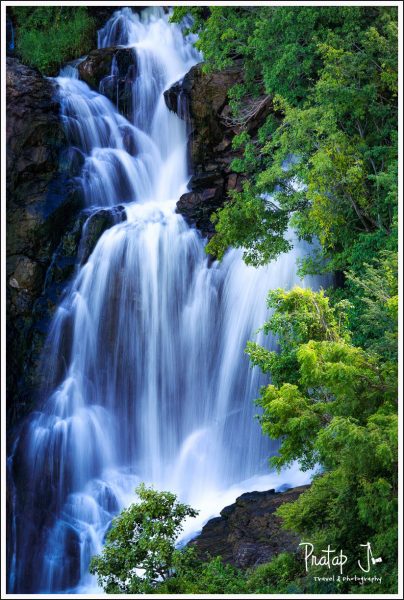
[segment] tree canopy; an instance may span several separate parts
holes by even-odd
[[[139,500],[124,510],[114,519],[106,537],[106,542],[101,555],[92,558],[90,572],[97,575],[99,583],[107,593],[147,593],[154,589],[158,582],[167,579],[175,562],[175,543],[183,527],[184,520],[188,517],[194,517],[199,513],[188,505],[178,502],[175,494],[168,492],[160,492],[141,484],[136,490]]]

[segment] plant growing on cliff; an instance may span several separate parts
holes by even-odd
[[[107,593],[151,593],[158,583],[167,579],[179,558],[175,549],[175,543],[183,527],[184,520],[188,517],[195,517],[198,513],[188,505],[178,502],[176,496],[169,492],[159,492],[142,484],[135,490],[140,500],[123,511],[113,520],[111,528],[106,537],[106,542],[101,555],[93,557],[90,566],[90,573],[97,575],[99,583]]]
[[[23,63],[36,68],[46,75],[56,75],[58,70],[65,62],[79,57],[91,50],[95,37],[95,24],[93,19],[88,13],[86,7],[50,6],[32,7],[14,6],[11,11],[17,24],[16,35],[16,50]]]
[[[395,249],[397,241],[397,7],[373,7],[250,7],[225,7],[193,8],[194,28],[199,34],[198,47],[204,53],[205,70],[222,69],[237,60],[242,62],[244,79],[229,92],[234,117],[242,115],[244,108],[251,100],[269,96],[275,108],[256,133],[249,132],[248,122],[241,122],[239,135],[234,138],[234,148],[243,150],[243,156],[232,163],[234,170],[249,177],[242,192],[234,192],[224,206],[214,217],[216,233],[207,246],[207,251],[221,258],[229,245],[243,248],[246,261],[255,265],[267,263],[289,248],[286,236],[289,218],[299,237],[309,240],[316,236],[322,246],[312,258],[303,262],[302,269],[307,272],[353,268],[359,273],[364,260],[372,260],[383,248]],[[181,19],[187,9],[183,7],[174,10],[174,19]]]

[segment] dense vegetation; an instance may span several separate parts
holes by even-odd
[[[266,263],[290,247],[284,234],[290,221],[300,237],[311,240],[315,236],[321,241],[321,248],[303,266],[303,271],[361,269],[364,260],[369,261],[385,248],[395,249],[397,225],[397,8],[367,7],[278,7],[246,8],[213,7],[207,20],[202,20],[203,10],[194,7],[195,29],[199,33],[198,47],[204,52],[206,70],[223,68],[236,59],[243,61],[244,82],[234,87],[231,93],[233,112],[240,117],[240,130],[234,141],[234,147],[243,149],[243,157],[234,161],[233,168],[249,177],[242,192],[233,194],[229,202],[216,216],[216,233],[208,247],[209,251],[221,257],[229,245],[243,247],[246,261],[255,264]],[[251,106],[267,95],[272,99],[274,109],[253,139],[243,127],[243,115],[251,115]],[[176,19],[182,16],[185,8],[176,10]]]
[[[38,69],[45,75],[56,75],[60,67],[66,62],[81,56],[93,48],[96,30],[94,21],[85,7],[51,6],[36,7],[30,6],[13,6],[11,10],[12,16],[17,26],[16,43],[16,51],[24,63]]]

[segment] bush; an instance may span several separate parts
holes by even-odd
[[[279,593],[301,593],[302,591],[298,584],[298,578],[301,574],[301,561],[298,561],[296,555],[289,553],[281,553],[274,558],[271,562],[260,565],[250,572],[246,583],[249,593],[260,594]]]
[[[36,68],[45,75],[51,76],[56,75],[61,66],[68,61],[80,57],[91,49],[95,42],[96,29],[94,20],[89,15],[85,7],[50,6],[42,7],[19,7],[12,8],[12,14],[16,24],[16,50],[22,61],[26,64]]]
[[[251,591],[246,585],[246,577],[243,571],[228,564],[224,564],[220,556],[215,557],[205,561],[201,561],[197,556],[194,548],[187,547],[182,551],[176,551],[174,559],[174,567],[172,576],[160,584],[155,588],[154,593],[161,594],[236,594],[247,593]]]
[[[113,520],[111,528],[106,537],[106,542],[101,555],[93,557],[90,566],[90,573],[97,575],[99,585],[108,593],[152,593],[159,581],[165,581],[170,575],[175,565],[176,552],[175,543],[187,517],[195,517],[198,513],[189,506],[178,502],[176,496],[169,492],[159,492],[142,484],[135,490],[140,500],[123,511]]]

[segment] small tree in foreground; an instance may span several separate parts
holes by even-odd
[[[97,575],[99,585],[108,593],[150,593],[159,581],[164,581],[169,576],[175,561],[175,543],[183,527],[183,523],[186,517],[194,517],[199,513],[188,505],[178,502],[175,494],[168,492],[159,492],[142,484],[135,490],[140,500],[123,511],[113,520],[111,528],[106,537],[106,542],[101,554],[93,557],[90,566],[90,573]]]

